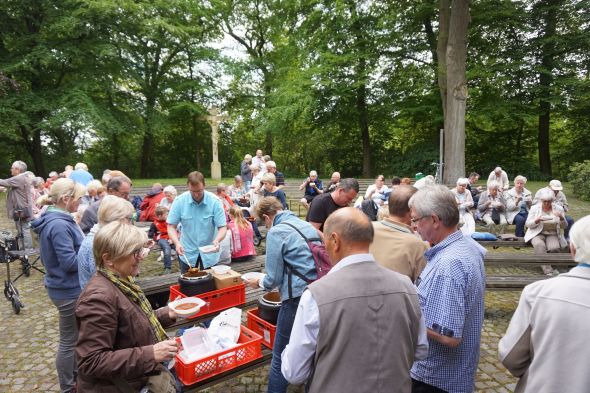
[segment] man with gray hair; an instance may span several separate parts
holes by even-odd
[[[310,222],[318,231],[322,232],[324,223],[330,215],[337,210],[348,206],[357,196],[359,189],[359,184],[357,180],[352,178],[347,178],[340,181],[338,186],[334,192],[330,193],[325,193],[315,198],[309,209],[306,217],[306,221]]]
[[[11,167],[11,177],[7,179],[0,179],[0,186],[8,189],[8,193],[6,202],[7,206],[7,212],[8,218],[14,220],[18,234],[22,236],[22,244],[19,246],[28,249],[33,248],[32,239],[30,231],[30,223],[33,218],[33,205],[35,201],[32,200],[31,184],[32,180],[25,172],[27,171],[27,165],[22,161],[15,161]]]
[[[429,247],[414,234],[411,228],[410,212],[408,201],[417,191],[416,187],[405,185],[397,185],[395,191],[389,195],[388,204],[389,216],[378,222],[372,222],[375,234],[373,242],[370,247],[370,251],[374,256],[379,265],[408,276],[414,283],[426,264],[424,253]]]
[[[322,182],[318,177],[317,171],[313,170],[309,172],[309,177],[300,185],[299,190],[304,190],[304,197],[300,201],[301,205],[302,203],[306,209],[309,209],[309,205],[313,200],[314,198],[323,193],[323,186]]]
[[[266,165],[267,172],[270,173],[274,174],[274,175],[276,179],[276,186],[280,189],[282,189],[285,185],[285,179],[283,173],[279,172],[276,167],[276,163],[273,161],[267,161],[265,165]]]
[[[333,267],[325,277],[310,284],[301,296],[289,342],[282,354],[281,371],[286,379],[293,384],[308,382],[308,392],[374,392],[378,391],[409,392],[412,384],[409,373],[413,360],[426,358],[428,351],[425,326],[415,288],[407,277],[379,266],[368,250],[373,237],[373,228],[368,218],[356,208],[344,208],[331,215],[325,223],[326,248],[332,262]]]
[[[131,190],[132,184],[130,179],[125,176],[118,176],[110,179],[107,184],[106,190],[107,194],[116,196],[128,200]],[[98,212],[102,199],[99,200],[91,204],[84,212],[80,225],[80,226],[85,235],[91,230],[94,225],[98,223]]]
[[[426,323],[429,346],[429,356],[424,360],[416,361],[411,370],[413,381],[412,393],[423,392],[474,392],[474,381],[479,357],[480,337],[484,314],[485,272],[483,260],[485,253],[485,249],[458,230],[459,212],[454,195],[446,186],[430,186],[416,192],[409,201],[411,220],[420,236],[432,246],[425,253],[427,264],[416,282],[417,290]]]

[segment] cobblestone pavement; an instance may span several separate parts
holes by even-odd
[[[25,306],[19,315],[14,314],[9,302],[5,300],[0,305],[0,348],[0,392],[59,392],[54,361],[58,338],[57,311],[48,298],[44,288],[42,274],[33,270],[30,277],[22,277],[17,281],[16,285],[21,294],[21,299]],[[520,292],[498,292],[488,291],[485,299],[486,309],[481,345],[481,356],[478,370],[476,386],[478,392],[510,392],[514,390],[516,380],[503,367],[497,359],[497,343],[505,331],[519,298]],[[268,370],[267,366],[204,390],[209,393],[220,392],[228,393],[264,392],[266,388]],[[162,263],[156,261],[157,255],[150,255],[142,267],[142,276],[150,276],[160,274],[163,268]],[[501,267],[493,270],[488,269],[488,274],[530,273],[530,269]],[[12,223],[1,217],[0,228],[14,230]],[[17,261],[10,265],[13,277],[20,272],[20,266]],[[3,283],[6,278],[6,264],[0,264],[0,278]],[[289,392],[302,392],[302,388],[292,387]],[[0,212],[4,212],[4,202],[0,199]],[[177,262],[173,262],[174,270],[178,270]]]

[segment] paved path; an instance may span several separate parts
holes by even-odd
[[[48,298],[44,288],[42,274],[33,270],[30,277],[22,277],[16,284],[25,307],[18,316],[14,314],[10,305],[5,299],[0,301],[0,392],[59,392],[54,362],[58,338],[58,328],[57,311]],[[513,392],[516,379],[510,376],[497,359],[497,342],[505,331],[519,298],[520,292],[498,292],[488,291],[485,302],[486,308],[484,327],[482,334],[481,353],[476,386],[478,392]],[[268,366],[204,390],[206,392],[242,393],[247,392],[266,392]],[[150,255],[143,265],[141,275],[148,276],[160,274],[163,268],[161,262],[156,262],[156,255]],[[522,274],[531,273],[525,268],[514,268],[500,267],[493,270],[488,267],[488,274]],[[1,213],[0,228],[14,230],[11,223]],[[4,282],[6,275],[6,264],[0,264],[0,280]],[[12,264],[13,273],[19,271],[20,267],[18,262]],[[0,212],[4,212],[4,203],[0,198]],[[289,392],[303,392],[301,388],[292,388]],[[173,262],[174,270],[178,270],[177,262]]]

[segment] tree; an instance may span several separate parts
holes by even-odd
[[[469,0],[440,0],[440,14],[438,54],[439,64],[439,84],[441,88],[441,95],[445,120],[444,155],[443,181],[448,184],[452,184],[456,179],[465,175],[465,117],[467,93],[466,68],[467,38],[469,18]]]

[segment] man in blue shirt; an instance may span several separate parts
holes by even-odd
[[[410,199],[411,221],[422,238],[430,244],[431,248],[425,252],[427,264],[416,282],[417,290],[426,325],[429,344],[429,351],[427,359],[414,362],[411,372],[413,393],[465,393],[474,391],[474,381],[479,358],[480,336],[484,313],[485,273],[483,261],[485,250],[469,237],[465,237],[457,228],[459,220],[459,212],[452,192],[443,186],[429,186],[420,190]]]
[[[188,191],[184,193],[175,199],[167,218],[169,237],[175,245],[179,257],[181,270],[184,274],[188,270],[187,259],[192,267],[202,264],[204,268],[208,268],[218,263],[220,255],[220,242],[225,238],[227,230],[225,214],[220,201],[215,195],[205,190],[205,181],[202,173],[195,171],[189,174],[187,179]],[[182,225],[182,235],[179,240],[177,229],[178,224]],[[212,245],[213,249],[204,251],[203,247]]]
[[[87,186],[89,182],[93,180],[93,175],[88,172],[88,168],[86,164],[82,163],[76,163],[74,171],[70,172],[69,178],[73,180],[77,183],[84,185],[82,186]]]

